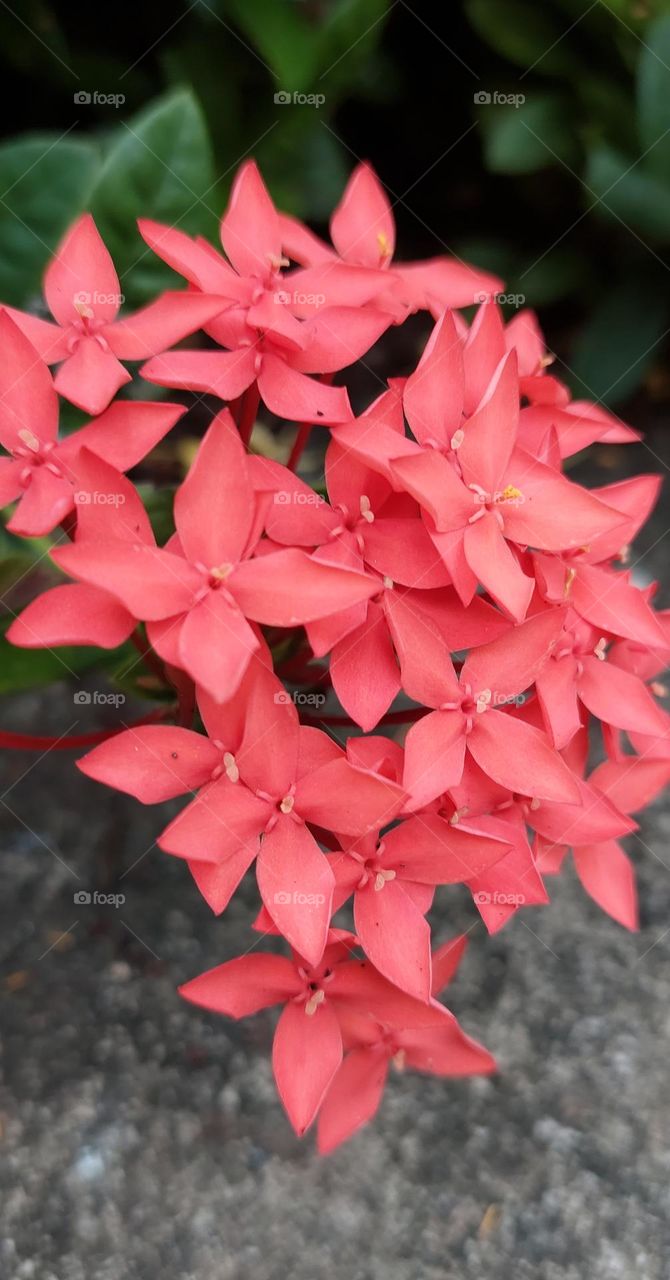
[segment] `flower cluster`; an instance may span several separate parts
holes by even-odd
[[[494,300],[501,281],[454,260],[396,263],[392,211],[371,168],[358,166],[331,221],[332,246],[276,210],[253,162],[239,171],[220,229],[223,252],[174,228],[141,221],[145,243],[188,283],[119,321],[121,295],[113,264],[89,214],[72,227],[45,274],[45,294],[54,322],[5,308],[0,314],[1,505],[17,502],[7,528],[24,537],[66,530],[51,559],[70,579],[35,598],[9,628],[12,643],[31,648],[84,644],[112,650],[131,637],[173,693],[168,716],[109,736],[78,762],[85,775],[151,805],[183,794],[189,800],[157,839],[162,851],[183,860],[212,911],[221,913],[253,865],[260,899],[255,931],[283,941],[283,951],[254,949],[184,984],[184,998],[234,1019],[281,1004],[272,1057],[279,1094],[298,1135],[318,1119],[318,1147],[327,1152],[369,1120],[379,1105],[390,1063],[447,1077],[490,1072],[495,1062],[438,999],[463,954],[464,937],[433,947],[427,915],[440,885],[464,884],[490,933],[527,905],[547,902],[545,877],[559,872],[570,849],[583,887],[617,922],[636,928],[635,876],[619,840],[670,776],[670,723],[655,680],[670,652],[670,622],[626,569],[627,549],[657,498],[658,479],[647,475],[588,492],[565,476],[562,462],[596,441],[625,443],[637,435],[598,405],[574,400],[553,374],[534,315],[521,311],[506,325]],[[186,405],[112,398],[131,379],[125,361],[144,361],[139,373],[151,383],[222,400],[174,497],[174,534],[159,546],[138,489],[126,477],[179,420]],[[358,417],[334,374],[364,357],[385,330],[423,309],[435,324],[414,372],[392,380]],[[249,446],[260,405],[298,430],[287,466]],[[295,473],[312,426],[328,427],[323,485],[311,486]],[[58,393],[91,416],[91,422],[58,440]],[[588,775],[587,740],[596,726],[604,760]],[[199,330],[199,347],[169,348]],[[484,297],[469,323],[458,311]]]

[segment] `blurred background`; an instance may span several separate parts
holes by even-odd
[[[326,1163],[292,1138],[272,1090],[268,1057],[271,1019],[233,1026],[181,1006],[176,983],[245,947],[254,892],[217,923],[187,881],[186,870],[151,847],[162,820],[76,776],[70,752],[31,755],[3,752],[0,818],[4,848],[1,891],[5,1083],[0,1106],[5,1230],[0,1266],[11,1280],[209,1280],[253,1274],[259,1280],[483,1279],[509,1275],[538,1280],[663,1280],[668,1252],[668,1174],[667,849],[670,818],[657,806],[630,845],[641,866],[643,928],[638,938],[623,934],[563,877],[550,912],[529,911],[491,943],[476,929],[452,1007],[501,1059],[501,1078],[450,1085],[409,1078],[393,1088],[375,1127]],[[83,209],[91,209],[116,261],[128,306],[140,305],[176,278],[142,245],[134,219],[147,216],[214,239],[235,170],[248,154],[257,158],[277,204],[323,232],[354,164],[368,158],[387,188],[397,222],[400,259],[451,253],[500,274],[517,303],[537,308],[560,376],[579,397],[603,402],[647,434],[632,450],[596,448],[579,464],[579,477],[599,484],[632,471],[667,469],[670,319],[670,0],[455,0],[439,7],[396,0],[209,0],[109,11],[41,0],[0,7],[0,64],[8,103],[0,146],[0,301],[40,311],[43,268],[65,229]],[[72,692],[54,655],[13,649],[0,641],[4,728],[56,734],[72,731]],[[0,588],[8,619],[42,587],[48,540],[19,541],[1,532]],[[390,334],[380,370],[407,373],[428,327],[424,317]],[[667,569],[662,510],[642,542],[644,581]],[[73,911],[73,887],[124,893],[125,906]],[[472,909],[454,893],[440,936],[472,925]],[[65,656],[83,685],[101,656],[81,649]],[[114,723],[114,710],[91,707],[76,731]],[[152,480],[174,481],[175,460],[159,454]],[[167,517],[160,494],[148,495],[156,525]],[[116,688],[124,687],[119,653],[108,657]],[[82,420],[65,405],[65,425]]]

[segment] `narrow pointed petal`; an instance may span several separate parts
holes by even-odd
[[[82,584],[66,584],[48,590],[32,601],[12,623],[7,633],[7,639],[13,644],[27,648],[51,648],[64,645],[92,645],[107,649],[115,648],[127,639],[135,628],[135,618],[111,595],[102,589]]]
[[[55,528],[74,506],[74,492],[72,484],[67,478],[55,475],[46,467],[38,467],[33,470],[29,483],[7,525],[8,531],[27,537],[39,537],[51,532]]]
[[[285,956],[256,953],[236,958],[214,968],[179,986],[179,994],[198,1006],[236,1019],[250,1015],[275,1004],[285,1002],[300,991],[300,982],[294,964]]]
[[[264,624],[276,626],[294,626],[331,615],[367,600],[379,591],[379,582],[371,576],[354,572],[318,561],[299,549],[290,548],[255,558],[239,565],[230,576],[228,585],[246,616]]]
[[[228,401],[236,398],[254,382],[256,376],[254,348],[246,347],[233,351],[174,351],[155,356],[142,366],[139,374],[149,381],[164,387],[207,393]]]
[[[73,458],[81,448],[85,447],[120,471],[129,470],[142,460],[161,440],[186,411],[185,406],[165,403],[149,402],[117,401],[99,416],[65,439],[59,447],[59,457]]]
[[[577,669],[577,660],[569,654],[559,660],[549,661],[537,677],[536,689],[545,725],[550,738],[557,750],[562,750],[570,743],[581,727],[581,719],[578,698]]]
[[[26,444],[26,439],[21,433],[45,443],[56,440],[58,425],[58,401],[50,373],[33,346],[5,312],[0,311],[0,442],[8,451]]]
[[[227,777],[221,777],[211,785],[204,788],[168,825],[157,839],[158,846],[169,854],[189,860],[197,859],[200,864],[217,867],[239,853],[243,848],[249,854],[249,864],[258,851],[259,838],[270,812],[267,802],[261,800],[243,785],[229,781]],[[220,764],[220,752],[216,761]]]
[[[77,579],[109,590],[137,619],[150,620],[173,616],[189,608],[195,592],[201,584],[201,577],[182,558],[152,546],[108,541],[97,543],[85,541],[55,549],[52,553],[53,561]]]
[[[384,606],[400,665],[403,690],[415,701],[431,707],[438,707],[441,703],[458,699],[460,690],[447,643],[430,616],[421,612],[400,593],[389,591],[385,596]]]
[[[270,411],[280,417],[299,422],[321,423],[325,425],[349,422],[353,416],[346,388],[325,385],[291,367],[275,355],[265,353],[258,377],[258,383],[263,401]]]
[[[310,320],[303,322],[307,340],[304,350],[292,353],[290,357],[291,367],[303,373],[333,373],[354,363],[365,355],[391,324],[391,316],[386,312],[368,307],[330,307],[319,310]]]
[[[246,161],[239,169],[233,183],[229,204],[221,222],[220,231],[222,243],[228,258],[240,275],[266,278],[273,268],[278,269],[281,252],[281,240],[278,215],[255,161]]]
[[[582,661],[582,673],[579,679],[579,695],[589,711],[600,719],[619,728],[651,735],[663,733],[670,723],[666,712],[658,706],[642,681],[636,676],[610,663],[602,662],[594,657],[584,657]]]
[[[469,880],[492,867],[509,852],[509,846],[502,840],[479,835],[451,824],[436,814],[425,814],[406,820],[384,836],[384,865],[396,870],[403,879],[432,885],[458,883]]]
[[[253,630],[242,613],[219,592],[212,591],[187,613],[179,634],[180,665],[187,671],[194,681],[219,702],[224,702],[233,697],[259,645]]]
[[[207,781],[220,759],[220,752],[204,735],[176,727],[148,725],[125,731],[102,743],[77,762],[78,768],[88,777],[129,794],[146,804],[158,803],[192,790]]]
[[[245,449],[229,411],[223,409],[211,423],[202,441],[186,478],[176,493],[174,506],[176,527],[186,557],[193,562],[201,562],[208,568],[238,563],[246,546],[253,514],[252,492],[247,470]]]
[[[458,477],[453,467],[443,455],[434,450],[424,450],[405,457],[399,457],[391,462],[391,472],[398,484],[414,497],[431,516],[440,532],[462,529],[476,511],[473,494]]]
[[[439,995],[450,984],[458,969],[468,945],[468,939],[466,935],[458,935],[444,943],[432,953],[432,987],[434,995]]]
[[[400,675],[389,633],[385,615],[379,606],[370,602],[365,623],[350,633],[334,647],[331,657],[330,672],[335,692],[343,708],[364,731],[369,732],[378,724],[400,690]]]
[[[500,607],[516,622],[521,622],[525,617],[534,589],[534,581],[524,573],[514,554],[507,544],[494,515],[488,513],[466,528],[463,545],[467,563],[477,578]]]
[[[59,325],[8,306],[2,308],[23,333],[44,362],[48,364],[53,364],[67,357],[69,353],[68,344],[70,334]]]
[[[296,790],[296,808],[306,820],[326,829],[352,835],[363,835],[390,822],[400,809],[405,799],[404,790],[391,780],[352,766],[343,756],[323,765],[301,779]]]
[[[287,941],[313,966],[319,963],[325,947],[331,914],[334,878],[328,862],[304,824],[293,821],[289,815],[281,815],[273,829],[263,837],[257,864],[258,885],[266,908]]]
[[[60,366],[56,375],[54,385],[59,394],[87,413],[95,416],[103,412],[121,386],[131,381],[131,376],[110,350],[104,350],[94,337],[83,336],[78,342],[72,354]]]
[[[388,1073],[388,1059],[386,1055],[369,1048],[359,1048],[348,1053],[333,1080],[319,1111],[318,1122],[318,1150],[321,1155],[327,1155],[357,1132],[375,1116],[381,1102]]]
[[[468,741],[468,747],[481,769],[502,786],[525,795],[542,799],[579,803],[579,792],[570,770],[540,731],[509,714],[493,710],[489,710],[477,717]]]
[[[591,785],[608,797],[613,804],[624,813],[635,813],[649,805],[670,781],[670,761],[659,759],[640,759],[628,757],[621,761],[608,760],[599,765],[590,778]]]
[[[575,867],[580,880],[586,891],[601,908],[616,921],[631,931],[636,931],[639,927],[637,895],[635,875],[631,861],[614,839],[599,844],[578,846],[574,850]]]
[[[462,775],[465,749],[464,718],[459,711],[441,711],[437,710],[424,717],[411,727],[405,741],[405,770],[403,783],[411,798],[413,808],[419,808],[429,803],[450,787],[459,784]]]
[[[502,480],[516,442],[519,411],[519,397],[516,352],[510,352],[501,362],[480,405],[472,417],[465,423],[463,441],[458,450],[458,457],[466,484],[477,483],[491,497],[503,488]]]
[[[376,267],[392,258],[395,248],[395,224],[389,201],[372,167],[366,163],[360,163],[351,175],[341,200],[333,214],[330,226],[332,240],[340,256],[348,261],[370,267]]]
[[[247,871],[256,857],[257,849],[252,843],[240,847],[219,863],[196,860],[189,860],[189,868],[197,886],[205,900],[216,915],[220,915],[226,908]]]
[[[535,615],[516,627],[511,628],[497,640],[474,649],[468,656],[461,672],[461,680],[470,684],[475,692],[487,689],[496,694],[501,702],[527,690],[544,667],[562,631],[567,613],[566,609],[554,608]]]
[[[460,428],[463,410],[464,381],[462,347],[451,313],[447,311],[436,324],[414,373],[408,379],[402,396],[405,412],[414,437],[421,443],[436,441],[443,447],[448,447],[455,432]]]
[[[459,1077],[477,1074],[488,1074],[496,1070],[496,1061],[485,1047],[467,1035],[455,1019],[449,1021],[438,1031],[423,1031],[413,1032],[406,1037],[405,1060],[409,1068],[431,1074],[446,1077]]]
[[[105,337],[111,349],[118,358],[125,360],[144,360],[166,350],[187,336],[195,333],[221,312],[226,305],[224,299],[195,292],[180,291],[166,291],[153,302],[133,314],[107,327],[105,331]]]
[[[491,299],[482,303],[475,316],[466,340],[463,351],[466,391],[465,413],[469,416],[473,414],[483,399],[494,375],[506,351],[505,333],[500,310],[495,301]]]
[[[516,542],[542,550],[558,551],[581,547],[589,543],[591,538],[607,532],[624,522],[624,517],[601,502],[588,491],[535,460],[521,450],[516,450],[503,480],[502,489],[510,485],[520,490],[524,501],[504,506],[505,535]]]
[[[592,566],[580,565],[570,590],[570,602],[580,615],[594,626],[612,634],[628,638],[640,644],[659,647],[664,645],[665,637],[661,626],[641,591],[630,583],[622,573],[611,572]]]
[[[273,1069],[280,1098],[297,1136],[302,1136],[313,1122],[325,1095],[342,1061],[342,1039],[336,1015],[327,999],[311,1015],[307,1014],[303,1004],[290,1003],[285,1006],[276,1029],[273,1045]]]
[[[24,463],[22,459],[17,459],[2,457],[0,461],[0,507],[4,507],[22,495],[23,489],[20,477],[24,469]]]
[[[407,895],[398,880],[386,881],[379,892],[372,883],[354,895],[354,924],[365,953],[379,971],[392,983],[418,999],[428,1001],[431,993],[430,927],[422,914]]]
[[[194,285],[206,293],[220,293],[223,299],[237,299],[241,296],[239,279],[224,258],[209,245],[205,248],[202,243],[177,229],[141,217],[138,221],[139,231],[145,241],[160,258]]]
[[[45,297],[53,315],[60,325],[69,326],[80,321],[82,312],[77,308],[86,307],[98,322],[106,323],[114,319],[120,307],[120,285],[112,260],[90,213],[84,213],[66,233],[47,269],[44,282]]]

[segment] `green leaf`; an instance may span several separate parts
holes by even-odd
[[[482,120],[485,133],[484,148],[487,165],[495,173],[529,173],[554,165],[559,161],[571,168],[577,161],[577,148],[569,117],[569,103],[558,94],[534,94],[530,99],[516,106],[512,103],[487,103],[482,106]]]
[[[667,328],[670,302],[653,287],[654,282],[641,273],[636,278],[619,284],[603,298],[593,312],[581,334],[573,354],[570,382],[577,395],[603,400],[605,404],[616,405],[636,389],[659,352],[658,345]]]
[[[647,27],[639,59],[637,81],[638,123],[642,149],[645,153],[645,166],[660,177],[666,177],[670,171],[670,14],[659,19]]]
[[[470,21],[484,41],[510,61],[527,70],[532,68],[540,74],[573,76],[575,72],[575,55],[573,46],[567,47],[561,39],[565,32],[564,22],[556,20],[537,4],[516,0],[470,0],[466,7]]]
[[[602,146],[593,151],[588,158],[585,179],[586,185],[601,201],[595,209],[600,215],[627,225],[648,237],[663,241],[670,241],[670,186],[639,165],[635,165],[628,157],[610,148]]]
[[[94,147],[82,141],[47,134],[25,136],[0,145],[0,298],[10,304],[24,306],[39,289],[42,274],[48,260],[68,226],[82,210],[98,161]]]
[[[108,659],[109,655],[94,648],[64,646],[56,650],[19,648],[8,642],[5,634],[11,622],[11,618],[0,623],[0,693],[16,692],[76,676]]]
[[[287,92],[304,91],[310,84],[315,71],[319,33],[318,28],[307,23],[293,0],[254,0],[253,5],[246,0],[228,0],[227,4],[217,6],[232,12],[236,22],[249,38],[274,75],[278,88]]]
[[[90,207],[117,266],[124,294],[131,304],[146,300],[168,284],[174,285],[174,275],[143,244],[136,227],[136,218],[143,216],[173,225],[189,233],[207,232],[217,218],[206,197],[213,179],[213,165],[206,125],[197,101],[190,90],[179,89],[158,100],[127,123],[121,122],[91,195]]]

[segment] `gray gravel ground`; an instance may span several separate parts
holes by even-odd
[[[477,925],[449,1004],[499,1058],[499,1076],[451,1084],[409,1075],[393,1079],[376,1124],[326,1161],[293,1137],[274,1093],[269,1060],[271,1014],[236,1024],[201,1013],[175,996],[176,983],[248,947],[255,897],[252,885],[217,923],[197,894],[183,865],[149,846],[166,813],[146,810],[75,775],[70,753],[53,753],[43,759],[7,752],[2,765],[0,942],[3,970],[3,1082],[0,1094],[0,1275],[10,1280],[411,1280],[665,1280],[670,1273],[670,875],[670,806],[656,805],[629,846],[639,866],[643,923],[640,935],[630,936],[598,912],[570,873],[554,884],[552,908],[528,910],[493,940]],[[2,723],[59,732],[72,723],[72,688],[6,701]],[[474,910],[459,889],[445,897],[435,923],[438,940],[474,923]],[[77,890],[125,893],[121,906],[77,905]],[[648,547],[666,531],[662,513],[645,539]],[[642,564],[663,567],[667,539]],[[633,470],[651,466],[643,450],[635,450]]]

